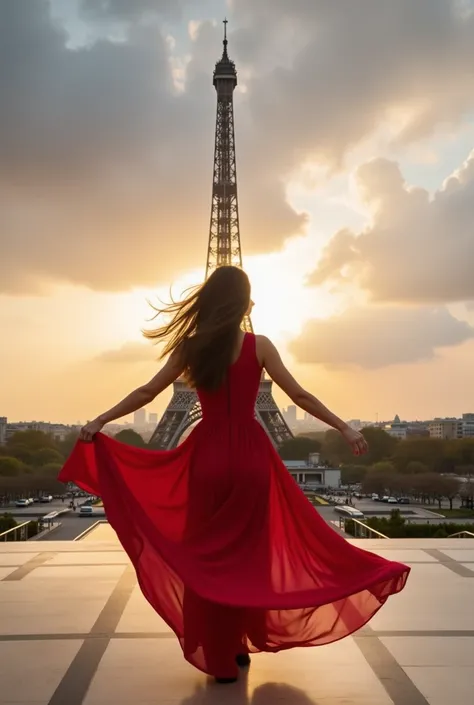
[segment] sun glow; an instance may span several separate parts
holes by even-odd
[[[311,289],[305,285],[306,275],[312,271],[315,260],[314,245],[306,237],[291,242],[281,253],[248,257],[245,262],[245,269],[250,278],[252,286],[252,298],[255,303],[252,315],[252,320],[255,332],[266,335],[277,342],[284,343],[299,333],[305,321],[311,318],[327,317],[337,310],[337,299],[324,289]],[[153,327],[153,311],[148,302],[158,306],[170,302],[170,293],[174,299],[179,299],[186,289],[200,283],[203,279],[203,270],[193,270],[177,278],[167,286],[160,286],[156,290],[136,289],[126,294],[121,294],[119,304],[120,316],[114,316],[115,326],[114,337],[121,336],[123,340],[139,340],[141,336],[140,329]],[[302,262],[308,263],[302,266]]]

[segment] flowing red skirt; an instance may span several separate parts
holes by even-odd
[[[232,443],[219,443],[228,428],[214,419],[212,423],[203,420],[181,446],[169,452],[129,447],[99,433],[93,444],[78,443],[59,476],[61,481],[71,481],[103,499],[106,515],[134,566],[143,595],[177,635],[186,659],[203,672],[219,676],[235,676],[235,654],[245,652],[275,652],[283,649],[321,645],[341,639],[361,628],[380,608],[390,596],[404,588],[410,568],[355,547],[331,529],[305,497],[287,471],[259,423],[253,420],[232,424]]]

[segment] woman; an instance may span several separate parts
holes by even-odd
[[[224,683],[236,681],[239,667],[249,665],[251,653],[325,644],[347,636],[364,625],[374,615],[390,595],[401,591],[405,584],[410,568],[357,548],[333,531],[314,509],[288,473],[262,426],[255,418],[255,403],[263,369],[301,409],[338,430],[357,456],[368,451],[365,440],[295,381],[283,364],[275,347],[267,338],[242,332],[241,324],[252,308],[249,279],[240,268],[219,267],[201,287],[182,302],[172,304],[166,311],[173,315],[169,324],[145,335],[155,341],[167,341],[164,353],[170,357],[155,377],[81,430],[80,440],[59,476],[62,481],[72,481],[89,492],[102,497],[107,516],[134,566],[145,597],[177,635],[187,661]],[[103,425],[145,406],[182,374],[198,392],[203,418],[182,445],[168,452],[128,447],[100,433]]]

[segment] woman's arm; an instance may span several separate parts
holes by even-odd
[[[81,440],[88,441],[92,440],[93,436],[100,431],[104,425],[129,414],[141,408],[152,401],[183,373],[183,368],[179,361],[178,355],[173,353],[162,368],[149,382],[134,390],[116,405],[107,411],[101,414],[94,420],[85,425],[81,430],[80,435]]]
[[[340,432],[353,448],[356,454],[365,453],[368,447],[363,435],[355,431],[325,406],[313,395],[301,387],[285,366],[282,361],[277,349],[269,339],[263,336],[256,336],[257,356],[259,361],[272,379],[288,396],[298,406],[313,416]]]

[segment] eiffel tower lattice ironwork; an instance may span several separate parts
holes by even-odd
[[[219,266],[227,265],[242,266],[237,189],[233,101],[233,93],[237,83],[237,74],[234,62],[228,58],[227,20],[224,20],[223,56],[214,68],[213,83],[217,93],[217,104],[212,201],[206,269],[206,278]],[[196,392],[187,385],[185,380],[179,379],[174,384],[173,396],[149,442],[152,447],[158,449],[170,449],[176,447],[183,433],[201,418],[201,409]],[[293,436],[281,413],[272,395],[272,381],[262,376],[255,409],[256,417],[264,428],[276,447]],[[243,326],[248,333],[253,331],[250,318],[245,318]]]

